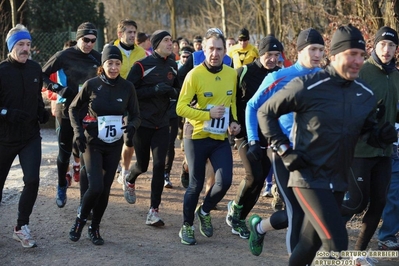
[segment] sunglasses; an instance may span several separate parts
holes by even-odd
[[[83,42],[87,43],[92,42],[90,43],[95,43],[96,42],[96,38],[91,39],[86,37],[84,37],[82,38]]]

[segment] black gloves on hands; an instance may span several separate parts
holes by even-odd
[[[248,147],[248,149],[246,154],[249,161],[253,162],[258,161],[260,161],[262,157],[262,150],[260,146],[259,141],[255,141],[255,143],[251,144],[249,142]]]
[[[132,140],[132,139],[134,135],[136,130],[134,126],[132,125],[126,125],[120,128],[123,129],[124,129],[124,133],[127,133],[127,136],[128,140]]]
[[[67,88],[69,87],[65,87],[57,83],[50,83],[47,87],[47,89],[51,91],[56,93],[62,97],[66,98],[67,97],[71,95],[71,91]]]
[[[29,113],[26,112],[18,109],[8,109],[7,111],[6,118],[10,123],[14,123],[14,124],[18,123],[22,123],[26,122],[29,118],[30,117]]]
[[[44,108],[42,108],[42,109],[38,111],[38,120],[40,124],[44,124],[47,123],[50,117],[50,113]]]
[[[398,133],[393,125],[389,124],[391,123],[387,121],[381,127],[378,132],[378,139],[385,144],[390,144],[397,141],[398,139]]]
[[[81,133],[77,135],[75,135],[75,142],[78,148],[81,153],[84,153],[86,149],[86,142],[87,144],[86,138],[84,134],[85,133]]]
[[[164,83],[160,83],[155,86],[155,91],[157,95],[163,95],[167,94],[169,98],[175,98],[177,97],[177,93],[176,89],[171,86]]]
[[[308,165],[306,162],[306,155],[299,151],[294,150],[290,147],[282,156],[281,154],[281,158],[285,166],[289,171],[293,171],[301,169],[307,167]]]
[[[172,87],[171,86],[164,83],[158,83],[155,87],[155,91],[157,95],[162,95],[168,93]]]

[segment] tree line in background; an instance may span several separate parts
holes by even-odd
[[[25,25],[33,32],[55,32],[75,30],[79,24],[85,21],[94,22],[100,29],[104,29],[104,42],[109,42],[117,37],[116,28],[118,21],[126,18],[135,20],[138,24],[138,30],[149,34],[158,29],[167,29],[174,38],[181,36],[191,40],[196,35],[203,35],[209,27],[217,27],[222,29],[227,37],[237,37],[238,30],[245,27],[251,32],[251,41],[254,43],[264,36],[271,33],[281,40],[285,46],[285,51],[289,58],[295,59],[295,45],[296,37],[301,30],[312,27],[323,33],[328,48],[329,38],[336,27],[342,24],[352,23],[361,29],[367,40],[372,43],[373,35],[380,26],[387,25],[398,30],[399,0],[274,0],[151,0],[59,0],[55,1],[41,0],[0,0],[0,35],[2,43],[2,58],[6,56],[5,36],[9,29],[16,23],[21,23]]]

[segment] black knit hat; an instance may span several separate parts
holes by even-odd
[[[281,43],[278,40],[278,39],[271,35],[269,35],[260,40],[258,47],[260,57],[261,56],[267,52],[272,51],[277,51],[281,52],[283,51],[283,47]]]
[[[97,30],[94,24],[90,22],[85,22],[78,26],[76,36],[76,40],[78,40],[82,37],[86,35],[91,35],[91,34],[96,36],[97,38]]]
[[[335,55],[346,50],[354,48],[365,50],[365,42],[362,34],[359,29],[355,27],[350,24],[344,26],[340,26],[333,35],[331,40],[330,49],[330,55]]]
[[[238,39],[241,40],[248,40],[250,39],[249,32],[246,28],[242,28],[239,33]]]
[[[377,32],[375,36],[374,44],[374,48],[378,42],[382,40],[389,40],[396,44],[397,47],[398,45],[398,33],[393,29],[389,27],[385,26],[383,27],[381,27]]]
[[[156,30],[151,36],[150,40],[152,44],[153,49],[155,50],[164,37],[169,36],[171,36],[169,32],[162,30]]]
[[[316,30],[312,28],[308,28],[300,32],[300,33],[297,39],[297,51],[301,51],[303,49],[307,46],[311,44],[317,44],[324,45],[324,40],[320,33]]]
[[[116,46],[112,45],[108,45],[104,47],[102,54],[101,60],[102,64],[106,63],[104,62],[110,59],[119,59],[122,63],[122,55],[120,49]]]

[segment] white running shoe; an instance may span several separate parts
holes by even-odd
[[[124,196],[127,202],[131,204],[134,204],[136,201],[135,184],[135,183],[132,184],[128,182],[127,183],[126,179],[123,185]]]
[[[146,224],[152,226],[164,226],[164,223],[160,217],[159,218],[158,208],[155,208],[155,209],[151,207],[147,215]]]
[[[119,174],[117,180],[118,183],[123,185],[124,184],[124,180],[126,180],[127,176],[128,178],[131,172],[130,171],[122,170]]]
[[[28,248],[37,247],[35,240],[32,239],[28,225],[25,225],[21,227],[21,230],[17,231],[16,232],[16,228],[14,228],[13,237],[15,240],[20,241],[22,245],[24,248]]]

